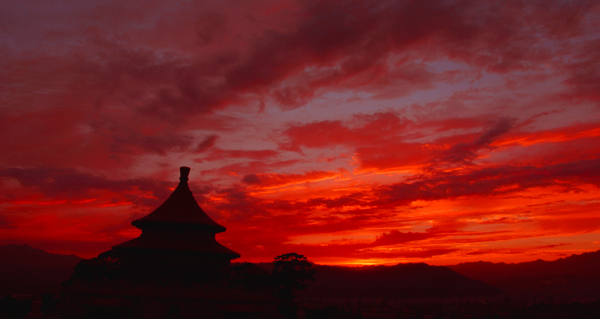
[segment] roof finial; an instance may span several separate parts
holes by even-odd
[[[191,169],[189,167],[185,167],[183,166],[181,167],[180,168],[180,182],[187,183],[188,179],[188,176]]]

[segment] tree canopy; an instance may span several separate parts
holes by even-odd
[[[315,280],[314,277],[316,270],[312,268],[312,264],[307,260],[305,256],[295,253],[290,253],[276,256],[273,262],[274,268],[271,275],[273,284],[280,298],[289,299],[293,298],[293,295],[296,290],[303,290],[308,286],[306,281],[311,280]]]

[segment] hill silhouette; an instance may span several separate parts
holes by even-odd
[[[68,279],[73,271],[73,267],[82,259],[74,255],[65,255],[48,253],[42,250],[33,248],[27,245],[7,245],[5,246],[0,246],[0,295],[11,293],[38,294],[41,293],[58,293],[60,290],[60,283]]]
[[[567,257],[552,261],[539,260],[515,264],[484,262],[473,262],[447,266],[430,266],[423,263],[379,266],[352,267],[313,265],[317,271],[315,279],[305,291],[301,292],[302,296],[351,298],[355,297],[414,298],[428,298],[458,296],[492,295],[502,293],[502,290],[511,294],[536,297],[554,297],[600,299],[600,250]],[[37,294],[45,292],[56,293],[60,292],[60,283],[69,279],[74,267],[82,259],[74,255],[53,254],[25,245],[0,246],[0,294],[15,293]],[[257,263],[260,268],[271,271],[273,267],[273,263]]]
[[[448,267],[461,274],[488,284],[499,287],[512,294],[531,295],[542,297],[562,297],[569,298],[576,297],[590,299],[600,298],[600,250],[571,256],[552,261],[537,260],[532,262],[514,263],[471,262],[454,265]]]
[[[353,267],[317,265],[312,266],[316,270],[315,281],[308,282],[309,286],[306,290],[300,292],[300,296],[326,298],[397,298],[401,299],[416,298],[432,298],[498,295],[504,293],[501,289],[464,276],[444,266],[431,266],[424,263],[412,263],[390,266],[375,266]],[[272,270],[272,263],[260,263],[256,265],[268,271]]]

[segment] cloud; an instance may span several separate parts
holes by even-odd
[[[310,171],[303,174],[280,174],[272,173],[250,174],[243,177],[241,181],[251,186],[263,188],[277,187],[281,187],[296,184],[314,182],[334,178],[339,176],[339,173],[331,171]]]
[[[565,66],[568,76],[565,80],[565,82],[571,89],[567,96],[578,99],[590,100],[596,102],[600,101],[600,87],[598,83],[600,80],[600,53],[597,52],[600,50],[600,41],[599,39],[588,41],[582,45],[582,49],[578,55],[576,61]]]
[[[5,21],[10,21],[12,31],[5,35],[11,44],[3,50],[3,87],[10,93],[2,98],[3,104],[13,106],[2,110],[5,123],[3,152],[11,154],[4,165],[16,165],[28,160],[28,165],[59,165],[61,159],[47,151],[48,158],[56,157],[53,163],[33,162],[34,155],[58,147],[66,151],[86,149],[72,154],[88,161],[114,161],[116,153],[138,155],[144,153],[161,154],[188,151],[196,142],[178,126],[199,121],[209,123],[218,117],[214,112],[236,103],[254,107],[257,100],[273,100],[285,109],[296,108],[331,90],[367,91],[378,99],[432,87],[437,75],[427,62],[448,59],[493,72],[505,73],[511,70],[535,69],[540,63],[551,62],[553,53],[540,39],[546,36],[565,48],[569,39],[587,33],[586,15],[598,9],[594,2],[567,4],[552,1],[546,4],[486,2],[479,4],[447,1],[432,7],[419,1],[321,1],[292,3],[285,9],[274,11],[266,8],[273,4],[235,4],[240,13],[226,4],[173,4],[167,11],[164,4],[133,2],[109,7],[95,2],[74,6],[70,11],[61,6],[49,4],[45,10],[5,4]],[[312,124],[311,129],[333,135],[322,142],[310,137],[301,139],[292,126],[286,133],[292,140],[288,147],[325,147],[329,144],[366,144],[374,138],[335,121]],[[594,41],[581,47],[576,61],[559,66],[569,74],[565,82],[580,96],[593,96],[595,49]],[[30,141],[38,151],[19,149],[23,141]],[[127,18],[122,21],[111,21],[114,11]],[[48,118],[60,119],[61,125],[49,125]],[[454,160],[465,159],[472,150],[466,150]],[[380,132],[373,127],[373,136]]]
[[[471,256],[475,256],[489,254],[504,254],[502,255],[509,254],[520,254],[526,252],[526,250],[517,248],[515,249],[480,249],[471,251],[465,254]]]
[[[301,147],[308,148],[324,149],[339,146],[354,148],[356,157],[362,168],[386,169],[400,167],[421,166],[428,162],[438,165],[470,164],[479,156],[477,152],[483,149],[492,150],[496,147],[492,144],[515,125],[516,119],[512,118],[503,118],[495,120],[476,137],[459,134],[437,137],[437,132],[444,132],[451,130],[467,129],[471,130],[480,128],[486,121],[481,118],[455,118],[443,120],[422,121],[418,124],[393,112],[380,112],[372,114],[358,114],[348,121],[319,121],[303,124],[294,124],[285,129],[283,133],[288,139],[287,143],[279,145],[283,150],[301,151]],[[428,137],[428,141],[414,142],[424,138],[425,133],[416,133],[420,130],[432,130],[436,132]],[[472,142],[460,142],[466,138],[473,138]]]
[[[103,144],[107,145],[110,151],[117,154],[134,152],[140,154],[152,154],[165,155],[169,152],[184,152],[189,150],[192,145],[193,139],[192,135],[170,132],[149,132],[145,134],[128,125],[110,120],[92,122],[91,126],[95,134],[99,135],[104,140]]]
[[[372,114],[357,114],[351,120],[346,123],[339,121],[319,121],[303,124],[293,124],[284,130],[283,134],[288,138],[289,142],[280,146],[285,149],[296,150],[300,147],[315,148],[327,148],[338,145],[354,146],[377,145],[385,144],[391,139],[396,139],[408,130],[413,122],[393,112],[379,112]]]
[[[595,159],[561,163],[541,167],[527,166],[502,166],[478,168],[464,172],[440,172],[415,178],[412,182],[404,182],[381,185],[359,192],[352,192],[346,195],[335,197],[313,197],[303,202],[301,207],[305,209],[315,209],[321,206],[331,209],[340,209],[344,207],[383,208],[404,207],[415,201],[433,201],[447,199],[456,199],[462,197],[490,197],[518,192],[536,187],[561,187],[567,190],[576,190],[580,185],[585,184],[600,186],[597,178],[600,174],[599,166],[600,160]]]
[[[384,258],[388,259],[401,258],[428,258],[445,255],[458,251],[458,248],[431,248],[429,249],[407,250],[402,251],[384,252],[369,252],[369,251],[359,254],[360,258]]]
[[[442,174],[438,176],[411,183],[398,183],[382,186],[376,190],[374,204],[379,205],[405,205],[415,200],[435,200],[465,196],[488,196],[519,191],[535,187],[561,186],[571,188],[582,183],[600,186],[597,179],[600,174],[600,160],[594,159],[551,165],[543,167],[523,166],[510,166],[488,167],[461,174]]]
[[[307,256],[311,256],[311,259],[332,258],[330,259],[341,258],[347,260],[351,260],[358,259],[362,260],[375,259],[384,259],[392,261],[399,258],[409,258],[422,259],[445,255],[458,251],[456,248],[444,247],[425,247],[417,249],[396,249],[379,251],[379,250],[366,249],[356,250],[353,245],[294,245],[293,249]],[[284,247],[288,249],[292,249],[292,247]]]
[[[580,218],[574,217],[566,219],[560,220],[546,219],[539,221],[540,226],[543,230],[548,231],[552,233],[563,233],[577,234],[594,232],[600,229],[600,217],[594,217],[584,218]]]
[[[472,165],[472,161],[479,156],[475,153],[480,149],[485,148],[492,149],[491,143],[501,135],[509,131],[513,126],[515,122],[515,119],[509,118],[505,118],[498,121],[490,128],[481,133],[481,135],[474,141],[467,143],[458,143],[454,145],[448,150],[444,151],[433,159],[434,164],[435,163],[466,164]]]
[[[294,159],[278,161],[278,160],[269,161],[271,158],[270,154],[275,154],[274,152],[268,151],[242,151],[237,153],[238,157],[245,157],[261,159],[263,160],[245,161],[223,166],[217,169],[203,171],[202,174],[217,173],[220,175],[226,175],[243,176],[260,172],[268,171],[280,168],[289,167],[302,161],[299,159]],[[201,158],[200,162],[202,162]]]
[[[209,135],[201,141],[198,145],[195,151],[200,153],[203,152],[207,150],[215,145],[216,139],[219,137],[216,135]]]
[[[61,243],[72,250],[105,249],[88,237],[93,230],[62,225],[83,215],[89,220],[121,220],[161,203],[175,184],[159,180],[175,162],[201,163],[203,176],[212,180],[190,185],[200,204],[236,233],[222,237],[262,258],[298,248],[320,256],[333,255],[354,258],[424,258],[453,252],[458,242],[505,241],[515,237],[533,238],[541,233],[562,234],[594,231],[598,226],[595,218],[569,215],[596,208],[589,200],[598,185],[599,134],[597,119],[599,61],[596,18],[600,9],[597,1],[439,1],[434,4],[417,0],[365,1],[222,1],[118,2],[64,0],[32,6],[25,2],[0,2],[0,38],[0,173],[3,201],[11,215],[0,215],[0,227],[25,239],[28,226],[51,224],[65,236],[80,236],[81,248],[73,240]],[[360,249],[349,244],[287,245],[290,237],[304,235],[358,233],[368,228],[372,241],[361,232]],[[541,195],[556,197],[560,224],[545,219],[546,206],[534,206]],[[99,231],[112,241],[126,237],[124,224]],[[399,231],[430,224],[439,225],[448,219],[459,223],[421,232]],[[531,215],[527,222],[507,217],[508,212]],[[129,172],[154,178],[115,179]],[[481,231],[451,233],[467,225]],[[58,249],[60,242],[48,242],[47,247]],[[318,184],[305,184],[325,179],[334,179]],[[290,185],[287,189],[265,190]]]
[[[18,227],[12,223],[7,217],[5,213],[0,212],[0,229],[15,229]]]
[[[169,196],[167,187],[173,184],[166,182],[162,182],[150,179],[139,179],[117,180],[109,179],[105,177],[79,172],[73,169],[68,169],[48,167],[40,167],[38,168],[25,169],[19,168],[4,168],[0,170],[0,177],[5,178],[16,179],[23,187],[33,187],[37,189],[47,196],[52,197],[65,196],[73,198],[81,198],[86,196],[90,191],[97,190],[106,190],[115,193],[119,193],[135,191],[146,192],[150,193],[155,198],[166,198]]]
[[[374,247],[379,246],[395,245],[409,242],[425,240],[426,239],[437,236],[437,234],[430,232],[421,233],[417,232],[401,232],[397,230],[391,230],[390,232],[381,234],[376,240],[369,245]]]
[[[229,188],[223,189],[217,191],[217,194],[221,199],[211,205],[215,212],[219,213],[229,220],[234,221],[243,221],[250,223],[257,218],[271,216],[271,213],[262,206],[262,200],[250,195],[245,189],[237,187],[233,187]]]
[[[98,5],[89,7],[80,20],[74,20],[73,24],[84,24],[86,14],[101,29],[71,28],[57,24],[49,15],[41,18],[68,35],[54,40],[66,42],[69,37],[94,39],[89,47],[72,45],[64,56],[59,55],[52,60],[38,62],[50,65],[63,64],[64,82],[72,84],[70,95],[91,99],[96,107],[105,108],[114,105],[131,107],[139,111],[131,114],[152,116],[174,123],[185,122],[190,115],[210,113],[232,103],[243,101],[246,94],[268,94],[284,108],[293,108],[304,104],[324,88],[348,87],[357,89],[378,91],[387,86],[426,88],[431,86],[432,76],[425,66],[414,62],[411,50],[420,51],[427,42],[434,42],[441,54],[484,67],[491,71],[503,72],[527,68],[526,62],[550,59],[537,38],[540,32],[559,38],[572,36],[589,6],[528,5],[519,3],[503,4],[492,2],[481,4],[442,2],[432,7],[419,1],[317,1],[295,4],[299,18],[288,20],[286,28],[264,27],[251,36],[240,33],[249,49],[242,49],[227,40],[232,29],[249,22],[227,18],[219,5],[203,6],[183,5],[168,11],[158,6],[144,5],[140,14],[135,14],[138,3],[111,9]],[[218,35],[225,45],[216,46],[216,50],[198,50],[177,55],[174,50],[166,55],[159,53],[167,43],[175,48],[191,44],[188,37],[167,39],[162,27],[174,28],[163,24],[172,16],[180,15],[180,30],[190,29],[200,47],[214,42],[214,37]],[[126,12],[131,19],[123,25],[103,24],[109,11]],[[160,23],[151,24],[137,32],[135,23],[151,12],[159,14]],[[561,34],[554,29],[555,17],[559,14],[572,17]],[[130,32],[137,46],[124,47],[119,40],[119,34]],[[387,61],[396,54],[405,57],[406,62],[394,64]],[[257,8],[245,4],[249,15],[258,15]],[[521,16],[528,11],[535,12],[526,24]],[[155,44],[147,40],[150,35],[156,35]],[[536,34],[529,30],[532,26],[540,26]],[[305,72],[308,67],[316,68],[316,72]],[[70,55],[77,55],[76,65]],[[388,93],[380,92],[382,98]],[[34,70],[22,69],[26,73]]]
[[[241,158],[245,158],[259,160],[269,160],[276,159],[280,152],[273,150],[266,149],[258,150],[242,150],[220,149],[221,148],[213,148],[205,155],[201,158],[197,159],[198,162],[209,161],[217,161],[223,159]]]

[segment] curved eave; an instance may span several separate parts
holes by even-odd
[[[186,253],[198,255],[202,255],[209,257],[221,258],[231,260],[241,257],[241,255],[235,252],[215,241],[209,240],[196,242],[173,240],[167,240],[141,236],[121,244],[111,247],[118,251],[128,250],[147,251],[157,251],[169,253]]]

